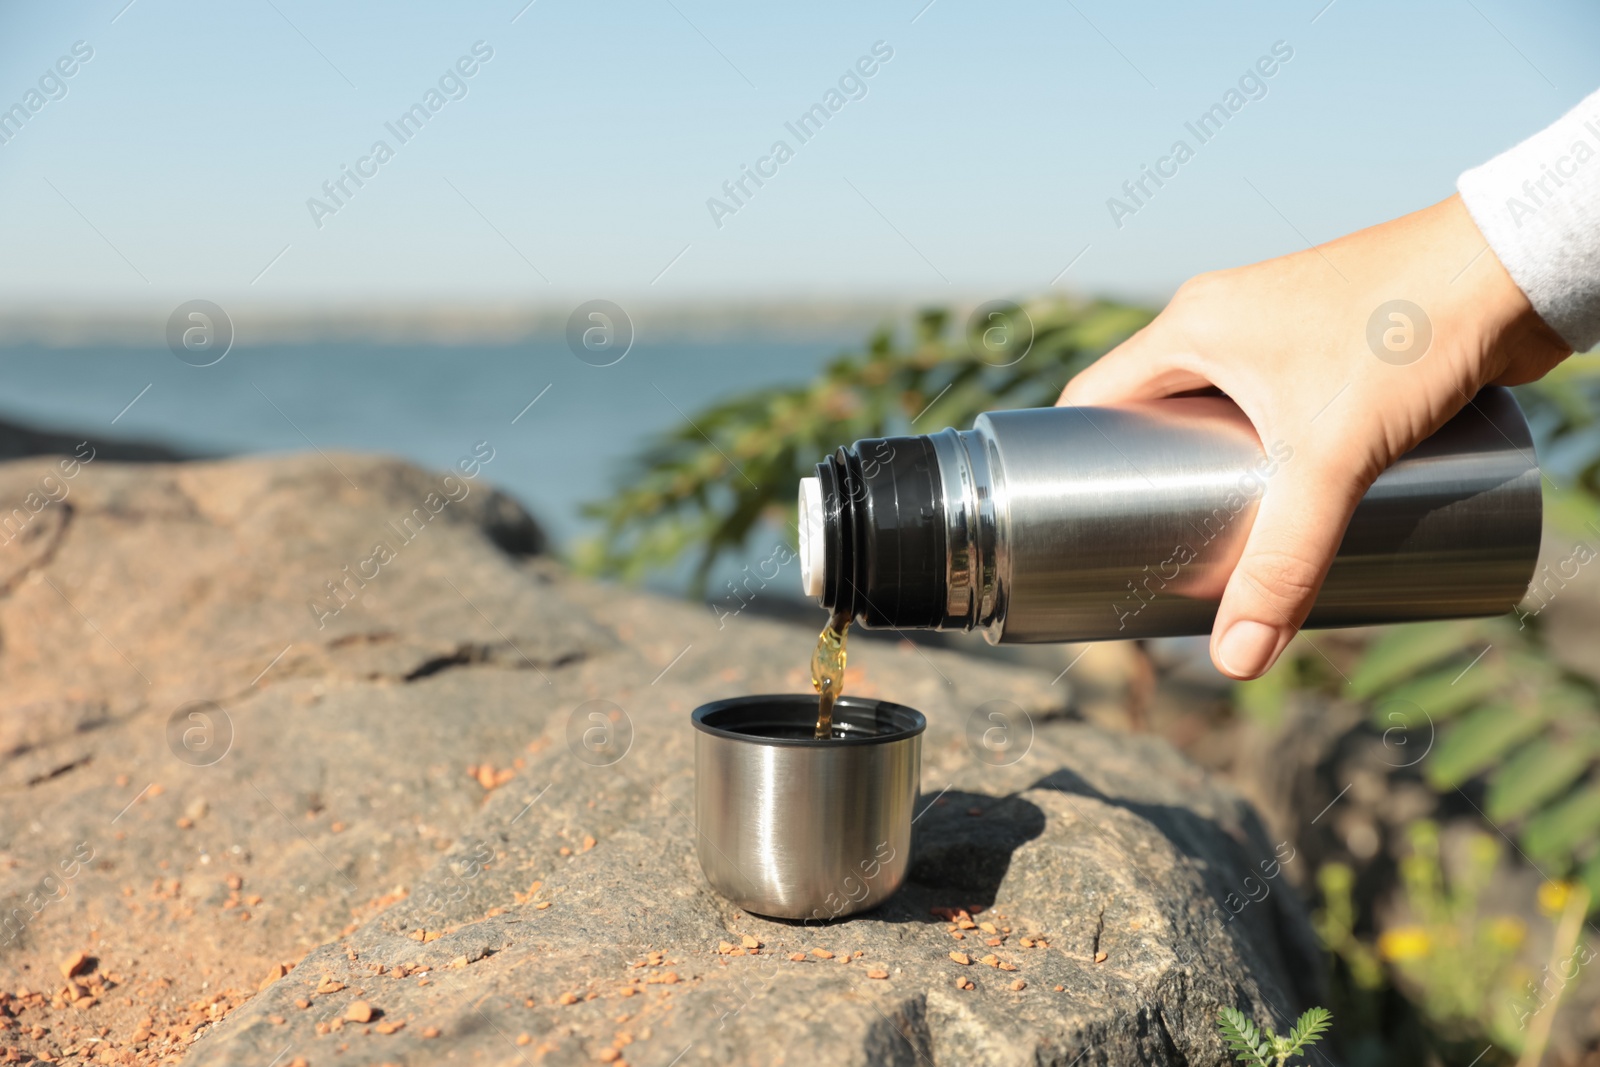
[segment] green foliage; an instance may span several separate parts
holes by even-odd
[[[1331,1013],[1323,1007],[1313,1007],[1302,1014],[1286,1036],[1277,1036],[1270,1027],[1258,1028],[1250,1018],[1235,1008],[1225,1007],[1219,1013],[1217,1025],[1224,1040],[1239,1062],[1255,1067],[1283,1067],[1287,1060],[1318,1041],[1331,1025]]]
[[[1600,693],[1592,680],[1563,667],[1547,653],[1534,619],[1515,617],[1396,627],[1375,636],[1357,663],[1349,688],[1368,700],[1372,726],[1383,733],[1391,764],[1416,767],[1432,788],[1447,793],[1482,782],[1484,816],[1514,836],[1523,852],[1551,876],[1563,877],[1600,857]]]
[[[684,425],[648,445],[613,498],[587,506],[585,514],[604,520],[603,534],[579,550],[578,567],[590,573],[635,578],[694,553],[699,590],[718,558],[741,547],[763,522],[795,530],[795,486],[829,452],[860,439],[968,426],[977,414],[995,408],[1049,405],[1073,375],[1149,321],[1152,311],[1107,301],[1086,302],[1042,301],[1024,305],[1035,332],[1032,347],[1018,360],[980,358],[995,336],[951,336],[947,311],[925,310],[905,343],[887,327],[872,335],[864,351],[840,354],[814,382],[738,395],[695,413]]]
[[[1356,990],[1363,994],[1371,994],[1385,985],[1384,969],[1375,949],[1356,936],[1355,928],[1357,919],[1353,896],[1355,873],[1343,863],[1329,862],[1319,869],[1317,878],[1324,906],[1313,916],[1313,925],[1324,947],[1346,964]]]
[[[1457,841],[1448,863],[1436,824],[1424,820],[1409,827],[1411,851],[1400,863],[1403,921],[1387,927],[1373,944],[1355,935],[1351,893],[1353,874],[1344,864],[1328,863],[1317,873],[1324,903],[1313,921],[1325,947],[1347,966],[1351,987],[1349,998],[1358,1029],[1377,1029],[1382,991],[1390,977],[1418,1009],[1436,1050],[1479,1055],[1488,1041],[1513,1058],[1521,1053],[1525,1059],[1549,1037],[1548,1018],[1543,1030],[1528,1027],[1529,1018],[1555,1007],[1547,1002],[1548,987],[1530,994],[1536,974],[1520,953],[1530,934],[1520,915],[1494,910],[1487,902],[1489,888],[1505,856],[1499,836],[1475,830]],[[1565,882],[1547,882],[1538,887],[1537,908],[1551,923],[1552,969],[1574,950],[1588,905],[1588,893]],[[1542,930],[1531,940],[1544,943]]]
[[[1515,1052],[1523,1038],[1506,1006],[1514,1002],[1524,976],[1513,961],[1526,936],[1525,925],[1517,916],[1485,913],[1482,898],[1500,862],[1502,850],[1498,838],[1476,831],[1467,840],[1462,859],[1448,873],[1443,863],[1437,826],[1425,820],[1410,827],[1411,853],[1401,862],[1401,878],[1409,924],[1388,929],[1378,940],[1378,953],[1400,973],[1435,1030],[1446,1035],[1488,1039]]]

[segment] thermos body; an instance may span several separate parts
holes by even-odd
[[[862,441],[819,464],[815,484],[802,486],[801,560],[807,592],[869,627],[981,629],[992,642],[1051,642],[1201,634],[1210,630],[1221,594],[1240,557],[1263,492],[1298,459],[1286,442],[1261,442],[1239,408],[1223,397],[1192,397],[1101,408],[1047,408],[986,413],[967,431]],[[1382,475],[1360,502],[1306,626],[1332,627],[1496,614],[1511,609],[1524,595],[1538,556],[1542,519],[1540,476],[1526,422],[1509,391],[1492,387]]]

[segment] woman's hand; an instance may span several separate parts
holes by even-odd
[[[1184,284],[1156,320],[1068,383],[1059,404],[1107,405],[1215,386],[1239,404],[1263,442],[1284,442],[1293,451],[1264,492],[1244,553],[1224,592],[1212,634],[1211,657],[1221,672],[1238,679],[1256,678],[1272,665],[1309,613],[1355,507],[1370,485],[1389,465],[1441,426],[1487,384],[1518,384],[1541,376],[1571,353],[1560,337],[1539,318],[1475,226],[1458,196],[1434,206],[1312,249],[1245,267],[1200,275]]]

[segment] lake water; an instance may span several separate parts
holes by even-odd
[[[785,340],[638,341],[620,363],[598,368],[576,359],[561,336],[496,346],[407,346],[352,342],[236,348],[213,367],[193,368],[165,349],[16,346],[0,349],[0,417],[102,440],[137,438],[210,453],[267,453],[324,449],[390,453],[432,468],[448,468],[478,441],[489,440],[497,452],[485,475],[528,507],[559,545],[594,529],[579,513],[581,503],[606,497],[632,455],[654,434],[680,426],[707,402],[764,385],[806,381],[832,356],[861,338]]]

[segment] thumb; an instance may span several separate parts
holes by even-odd
[[[1249,680],[1266,672],[1297,633],[1311,609],[1355,509],[1367,487],[1348,469],[1302,459],[1298,468],[1292,455],[1265,491],[1241,557],[1225,589],[1213,628],[1210,654],[1217,668],[1234,679]]]

